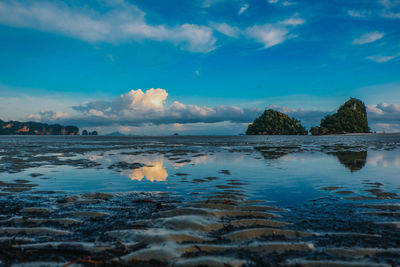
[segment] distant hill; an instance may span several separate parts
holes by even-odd
[[[44,123],[33,122],[29,122],[9,121],[7,122],[0,120],[0,135],[79,135],[79,128],[74,126],[64,126],[57,124],[51,125]]]
[[[245,135],[306,135],[307,133],[305,127],[301,125],[300,121],[290,117],[287,115],[280,112],[269,109],[264,111],[264,113],[252,123],[248,127]]]
[[[330,115],[328,115],[322,119],[319,127],[311,127],[310,131],[312,135],[336,134],[351,133],[369,133],[370,129],[368,125],[366,107],[364,103],[360,100],[355,98],[351,98],[341,106],[337,111],[337,113]]]

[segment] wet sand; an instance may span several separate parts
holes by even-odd
[[[66,266],[70,263],[89,265],[95,264],[116,265],[162,266],[166,265],[181,266],[243,266],[264,265],[331,266],[383,266],[400,263],[400,234],[398,222],[384,221],[388,217],[399,218],[400,205],[389,198],[379,199],[375,197],[373,203],[355,201],[346,204],[337,205],[340,200],[333,192],[328,198],[313,200],[296,210],[289,210],[271,205],[267,202],[250,200],[242,192],[241,180],[230,179],[223,190],[201,193],[192,201],[186,201],[168,193],[92,193],[69,195],[62,192],[49,192],[11,193],[1,199],[0,255],[3,264],[32,263]],[[21,182],[15,184],[31,189],[31,183]]]

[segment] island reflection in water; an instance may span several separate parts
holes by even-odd
[[[240,166],[246,159],[242,154],[236,153],[229,155],[229,159],[223,158],[227,155],[222,153],[215,155],[204,155],[190,158],[176,162],[163,156],[151,159],[141,156],[138,158],[132,157],[134,158],[124,159],[133,162],[139,162],[147,166],[131,170],[126,170],[119,172],[123,175],[135,181],[166,182],[168,175],[168,168],[178,170],[186,166],[189,170],[191,166],[201,165],[201,164],[205,165],[217,162],[222,163],[228,161],[235,162]],[[373,151],[368,154],[368,150],[364,150],[360,151],[343,151],[327,152],[323,154],[327,155],[334,156],[338,162],[352,173],[359,171],[367,165],[387,167],[394,166],[400,166],[400,155],[397,151],[391,152],[387,151],[383,152],[377,151]],[[290,156],[292,158],[300,157],[304,160],[309,160],[313,158],[310,153],[300,152],[286,152],[278,150],[268,151],[269,152],[263,151],[261,153],[266,161],[273,161],[282,159],[286,156]],[[91,157],[93,160],[95,157]],[[214,166],[208,166],[212,168]],[[96,160],[100,158],[99,156]]]
[[[342,150],[344,151],[325,152],[325,154],[335,156],[340,163],[352,172],[361,170],[365,166],[367,162],[367,150],[356,151],[346,150]],[[300,147],[260,147],[256,148],[263,156],[267,160],[276,160],[281,158],[287,155],[296,153],[302,153]]]
[[[335,156],[336,156],[339,162],[348,169],[352,172],[358,171],[362,169],[366,164],[367,160],[367,151],[341,151],[339,152],[334,152],[328,153]]]

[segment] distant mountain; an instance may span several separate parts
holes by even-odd
[[[269,109],[264,111],[264,113],[252,123],[248,127],[246,134],[249,135],[306,135],[307,133],[305,127],[301,125],[300,121],[290,117],[287,115],[280,112]]]
[[[64,126],[57,124],[51,125],[44,123],[33,122],[29,122],[9,121],[7,122],[0,120],[0,135],[79,135],[79,128],[74,126]]]
[[[328,115],[322,119],[319,127],[311,127],[310,131],[312,135],[336,134],[353,133],[369,133],[370,129],[368,125],[366,107],[364,103],[360,100],[355,98],[351,98],[341,106],[337,111],[337,113],[330,115]]]

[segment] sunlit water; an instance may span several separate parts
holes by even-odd
[[[216,190],[215,186],[225,184],[227,180],[234,179],[246,183],[243,188],[250,199],[266,199],[282,206],[293,206],[306,201],[323,197],[331,193],[320,189],[327,186],[341,186],[357,195],[366,195],[364,191],[366,182],[378,182],[383,184],[381,189],[395,193],[400,193],[400,151],[398,147],[400,143],[400,135],[376,135],[372,136],[338,136],[316,137],[307,136],[221,137],[49,137],[0,136],[0,163],[2,167],[0,181],[12,181],[18,179],[25,179],[39,185],[33,190],[51,190],[77,193],[92,192],[159,191],[173,192],[185,198],[189,198],[199,192]],[[146,164],[146,166],[138,168],[108,168],[113,164],[119,162]],[[76,164],[81,160],[96,163],[96,166]],[[32,173],[44,174],[33,178]],[[61,163],[67,160],[74,160],[69,163]],[[23,163],[14,163],[18,159]],[[208,179],[204,177],[216,177]]]

